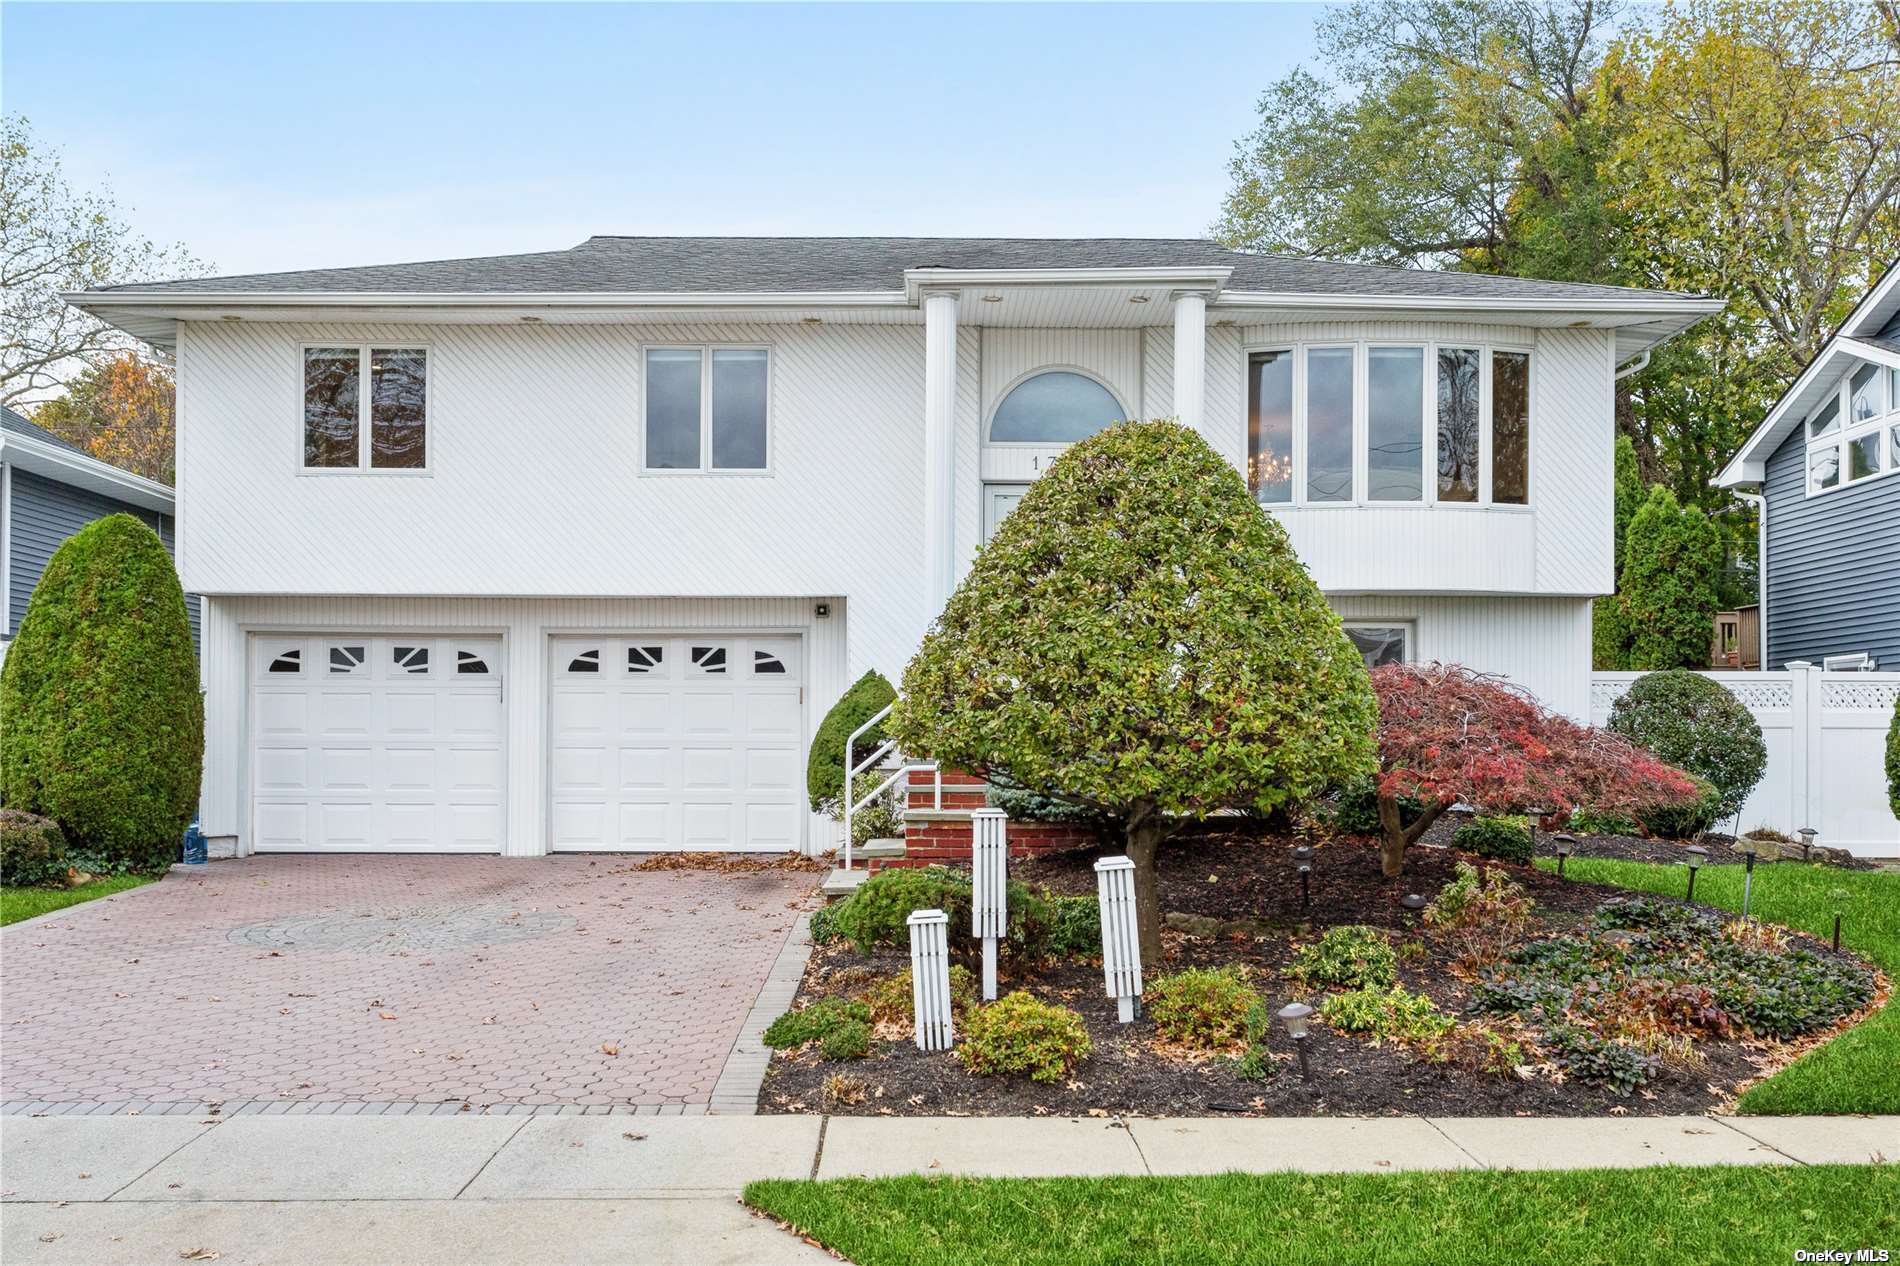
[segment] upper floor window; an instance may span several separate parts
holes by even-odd
[[[1810,495],[1850,485],[1900,469],[1900,370],[1861,361],[1805,420],[1807,488]]]
[[[764,471],[768,466],[769,352],[762,347],[649,347],[645,355],[645,468],[650,471]]]
[[[1068,370],[1053,370],[1036,373],[1015,386],[1005,396],[992,416],[989,437],[993,443],[1067,444],[1084,439],[1127,417],[1127,412],[1105,385],[1082,373]]]
[[[361,469],[418,471],[427,469],[427,349],[419,347],[324,344],[303,348],[303,467],[311,470]],[[366,391],[362,382],[366,365],[370,381]]]
[[[1350,343],[1258,352],[1250,356],[1248,378],[1248,479],[1256,501],[1265,504],[1410,503],[1527,504],[1529,492],[1531,353],[1498,348]]]

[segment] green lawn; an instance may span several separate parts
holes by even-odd
[[[153,882],[158,875],[129,875],[96,879],[72,888],[60,889],[0,886],[0,925],[9,924],[74,905],[126,891]]]
[[[1798,1248],[1900,1247],[1900,1167],[1885,1166],[1667,1168],[1538,1172],[1460,1172],[1377,1175],[1267,1174],[1185,1178],[986,1180],[911,1177],[879,1180],[757,1182],[745,1189],[747,1202],[811,1235],[861,1266],[1108,1265],[1221,1266],[1269,1262],[1443,1266],[1664,1262],[1789,1263]]]
[[[1738,1110],[1754,1114],[1900,1113],[1900,1004],[1891,1001],[1871,1018],[1744,1094]],[[1842,944],[1875,962],[1891,978],[1900,978],[1900,874],[1778,864],[1757,867],[1750,914],[1828,939],[1836,903],[1827,896],[1832,889],[1844,889]],[[1566,872],[1571,878],[1678,896],[1684,895],[1687,873],[1681,866],[1570,858]],[[1740,911],[1744,872],[1741,866],[1704,867],[1696,880],[1697,902]],[[1554,864],[1540,859],[1538,866],[1551,870]]]

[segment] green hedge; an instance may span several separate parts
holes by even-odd
[[[0,808],[0,884],[23,887],[48,887],[62,884],[70,872],[65,839],[57,824],[49,819],[18,810]]]
[[[185,600],[170,558],[153,529],[123,513],[88,524],[56,550],[39,582],[0,675],[0,801],[58,821],[82,868],[96,873],[158,869],[176,859],[180,838],[192,815],[201,782],[204,718]]]
[[[842,695],[826,714],[813,740],[808,757],[807,784],[811,809],[828,813],[835,817],[842,815],[842,793],[845,771],[844,747],[852,732],[897,698],[891,683],[875,670],[868,671]],[[861,760],[885,740],[882,723],[859,738],[856,760]]]
[[[1896,817],[1900,819],[1900,698],[1897,698],[1894,714],[1887,737],[1885,763],[1890,799],[1890,808]]]
[[[1665,762],[1714,784],[1719,793],[1714,816],[1724,818],[1734,816],[1765,773],[1767,755],[1761,727],[1747,707],[1718,682],[1700,673],[1678,669],[1650,673],[1636,680],[1613,707],[1607,728],[1632,740]]]

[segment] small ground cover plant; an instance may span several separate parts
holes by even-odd
[[[1144,987],[1143,1002],[1161,1038],[1199,1051],[1229,1050],[1247,1038],[1249,1012],[1259,1004],[1259,995],[1251,985],[1245,967],[1231,965],[1219,968],[1188,969],[1155,977]]]
[[[1639,897],[1604,904],[1579,931],[1522,945],[1486,972],[1476,988],[1476,1005],[1491,1012],[1514,1015],[1539,1028],[1547,1054],[1566,1072],[1629,1092],[1652,1078],[1661,1062],[1694,1063],[1697,1039],[1732,1036],[1785,1040],[1818,1031],[1865,1007],[1875,995],[1875,975],[1857,961],[1800,945],[1777,944],[1750,925],[1731,927],[1717,914],[1669,901]]]
[[[1452,838],[1453,847],[1497,860],[1525,865],[1531,862],[1534,851],[1528,817],[1516,815],[1479,818],[1457,829]]]
[[[801,1009],[785,1013],[772,1022],[764,1035],[764,1044],[776,1050],[786,1050],[816,1043],[827,1059],[860,1059],[870,1051],[872,1011],[864,1002],[826,998]]]
[[[871,1021],[877,1025],[910,1028],[915,1022],[912,971],[908,968],[873,983],[861,999],[869,1009]],[[949,988],[953,1021],[959,1024],[978,1001],[978,985],[973,973],[959,963],[949,967]]]
[[[1033,1082],[1053,1083],[1063,1078],[1074,1065],[1091,1054],[1093,1047],[1082,1019],[1074,1010],[1042,1001],[1023,991],[1014,991],[995,1002],[978,1008],[968,1021],[955,1050],[969,1071],[978,1075],[1027,1074]]]
[[[55,822],[48,818],[10,808],[0,808],[0,884],[23,887],[63,887],[72,873],[64,836]]]
[[[1486,867],[1483,871],[1462,860],[1456,864],[1455,879],[1443,887],[1424,912],[1424,924],[1453,947],[1458,966],[1467,971],[1498,960],[1524,937],[1531,924],[1534,906],[1523,887],[1498,868]]]
[[[1397,956],[1388,936],[1378,929],[1362,925],[1342,925],[1328,929],[1319,940],[1302,946],[1286,970],[1288,979],[1310,988],[1350,990],[1369,987],[1388,988],[1396,982]]]

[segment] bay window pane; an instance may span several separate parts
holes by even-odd
[[[372,349],[370,354],[372,378],[370,408],[372,468],[420,469],[426,466],[426,352],[421,349]]]
[[[1840,459],[1838,447],[1831,446],[1813,451],[1809,455],[1809,473],[1811,487],[1817,489],[1832,488],[1840,483]]]
[[[1516,352],[1495,352],[1492,359],[1492,502],[1503,504],[1526,504],[1528,490],[1529,364],[1529,354]]]
[[[304,350],[304,466],[312,468],[356,467],[359,460],[359,420],[360,352],[354,348],[309,348]]]
[[[1293,376],[1293,354],[1287,350],[1252,355],[1249,362],[1248,483],[1256,502],[1263,504],[1286,504],[1292,500]]]
[[[1839,421],[1839,401],[1838,394],[1830,397],[1828,402],[1824,407],[1811,417],[1808,423],[1809,439],[1819,438],[1838,429]]]
[[[700,430],[702,353],[697,349],[656,348],[646,351],[646,465],[648,469],[698,469],[701,464]]]
[[[767,352],[763,349],[713,349],[712,354],[712,397],[711,420],[712,466],[721,469],[764,469],[767,463]]]
[[[1424,351],[1420,348],[1370,348],[1368,355],[1368,448],[1369,499],[1381,501],[1422,501],[1423,492]]]
[[[1477,349],[1441,349],[1438,354],[1437,411],[1437,499],[1442,502],[1475,502],[1478,498],[1480,421],[1481,357]]]
[[[1881,471],[1880,435],[1877,430],[1848,440],[1846,445],[1848,456],[1848,477],[1850,481],[1867,477]]]
[[[1849,425],[1874,418],[1884,411],[1883,403],[1879,398],[1883,385],[1878,365],[1862,364],[1849,381]]]
[[[1327,348],[1310,350],[1307,355],[1307,500],[1311,502],[1336,502],[1353,500],[1353,348]]]

